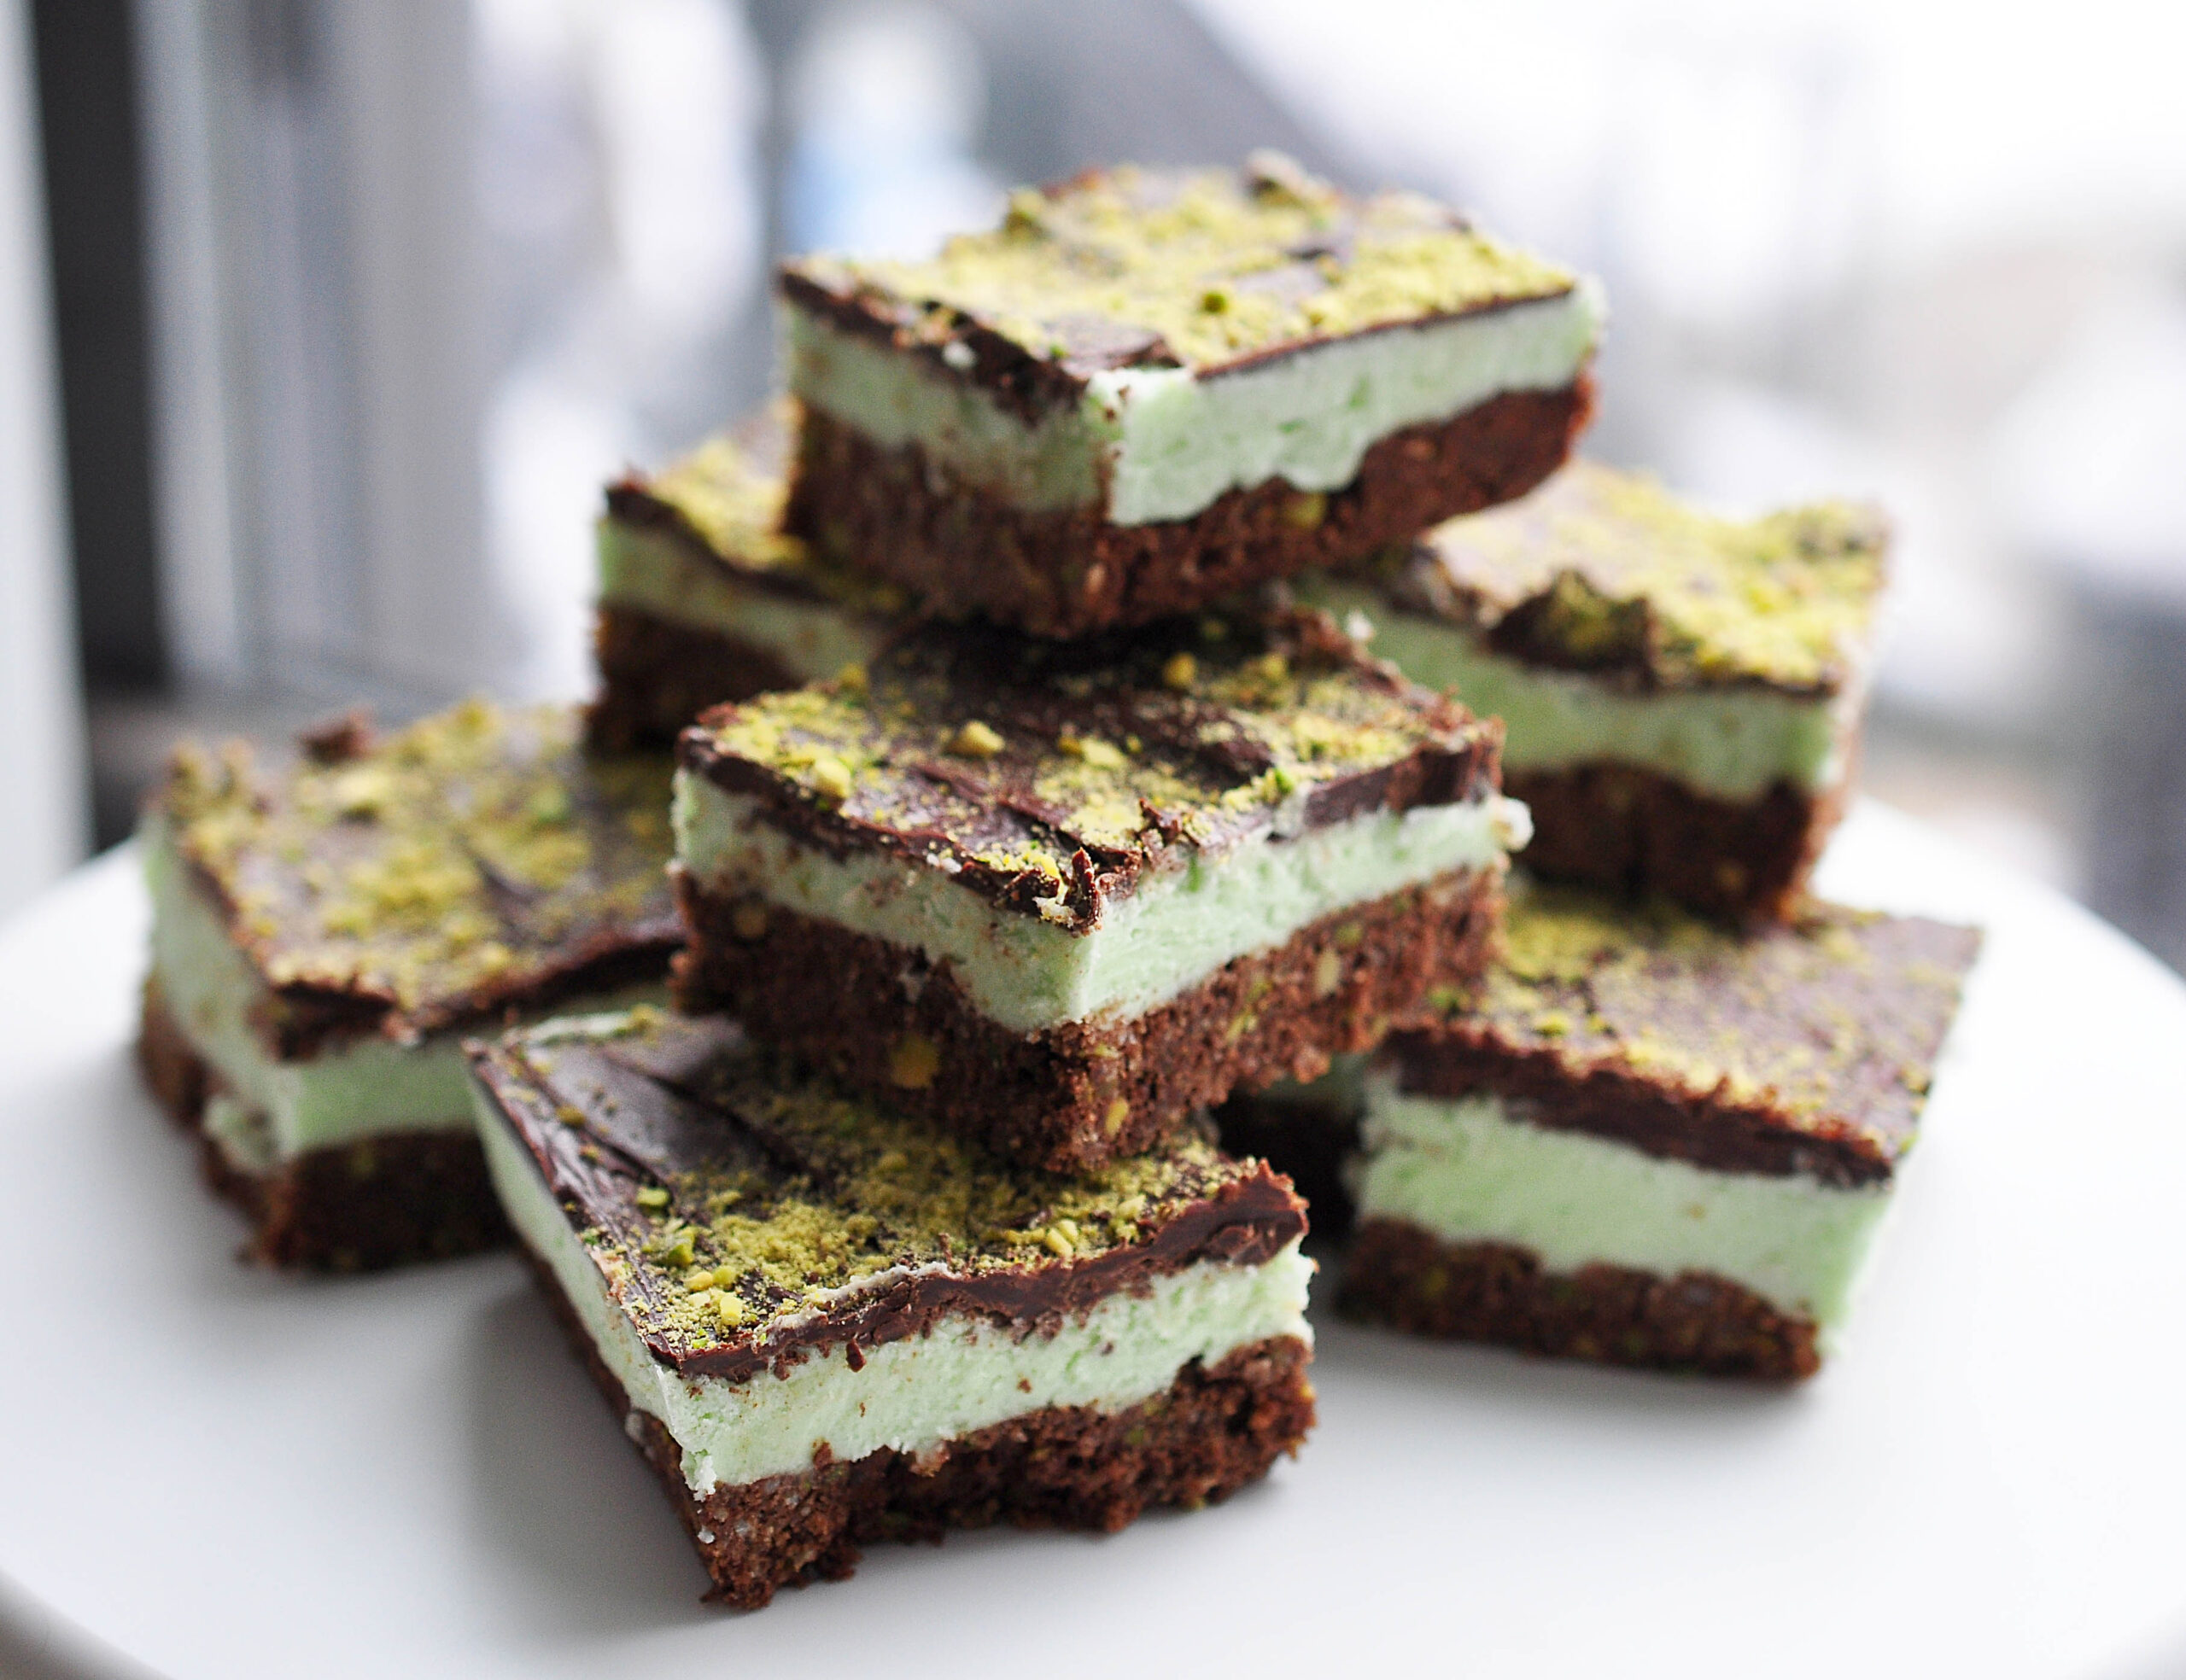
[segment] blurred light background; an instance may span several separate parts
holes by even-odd
[[[590,520],[605,477],[676,452],[764,392],[774,353],[763,276],[773,254],[818,244],[915,252],[991,212],[1005,186],[1110,159],[1225,160],[1271,143],[1345,183],[1423,187],[1605,280],[1615,313],[1593,450],[1734,508],[1826,493],[1879,497],[1898,520],[1900,583],[1863,773],[1869,789],[2095,905],[2175,963],[2186,964],[2186,31],[2174,9],[2107,0],[2041,9],[1866,0],[1760,6],[1716,0],[9,0],[16,68],[0,52],[0,759],[25,837],[0,853],[0,907],[87,847],[119,838],[171,740],[184,728],[278,729],[361,695],[397,716],[470,690],[571,696],[585,689]]]

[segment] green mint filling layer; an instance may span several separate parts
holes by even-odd
[[[390,1133],[465,1130],[471,1123],[461,1031],[436,1034],[409,1045],[376,1036],[335,1044],[305,1059],[279,1060],[269,1054],[250,1018],[266,993],[256,970],[231,942],[224,919],[174,852],[163,825],[154,820],[141,842],[153,907],[152,965],[165,1003],[178,1027],[228,1089],[207,1106],[207,1128],[240,1168],[259,1172],[296,1154]],[[658,1000],[663,989],[654,985],[602,996],[600,1004]]]
[[[764,822],[757,802],[679,772],[673,810],[679,858],[702,885],[725,896],[752,896],[950,964],[975,1007],[1006,1029],[1028,1032],[1112,1012],[1133,1017],[1172,999],[1237,957],[1278,945],[1312,922],[1454,871],[1500,867],[1505,848],[1525,835],[1524,808],[1494,794],[1475,802],[1370,814],[1283,840],[1261,835],[1218,857],[1194,854],[1181,866],[1143,878],[1131,895],[1109,905],[1092,932],[1077,935],[1038,918],[1001,910],[938,868],[867,852],[833,856]]]
[[[1591,762],[1618,763],[1653,770],[1707,794],[1733,801],[1756,798],[1778,781],[1815,792],[1832,786],[1844,770],[1841,724],[1859,702],[1853,685],[1834,698],[1803,698],[1759,689],[1726,689],[1631,694],[1581,672],[1543,668],[1490,652],[1475,632],[1428,615],[1398,611],[1372,587],[1318,575],[1298,586],[1299,599],[1342,617],[1360,611],[1376,627],[1371,650],[1425,685],[1452,691],[1476,715],[1500,716],[1506,725],[1504,764],[1512,770],[1552,770]]]
[[[1193,1359],[1213,1365],[1235,1350],[1276,1336],[1312,1340],[1304,1314],[1312,1265],[1293,1245],[1258,1267],[1203,1263],[1155,1281],[1144,1295],[1113,1294],[1051,1333],[1022,1335],[977,1317],[943,1318],[929,1333],[862,1350],[862,1368],[853,1371],[842,1349],[811,1355],[779,1376],[769,1368],[742,1380],[682,1376],[653,1356],[609,1292],[599,1268],[494,1104],[481,1093],[476,1111],[493,1181],[521,1240],[546,1263],[634,1408],[658,1420],[681,1449],[684,1479],[696,1493],[810,1468],[821,1443],[842,1463],[885,1448],[915,1455],[998,1422],[1054,1406],[1087,1406],[1117,1411],[1165,1391]]]
[[[1076,409],[1058,411],[1028,426],[970,382],[949,378],[921,360],[839,331],[798,310],[789,311],[789,384],[795,395],[890,449],[915,443],[961,480],[1030,511],[1096,505],[1107,484],[1107,518],[1121,526],[1191,518],[1227,492],[1281,478],[1303,492],[1331,492],[1351,483],[1369,446],[1402,427],[1447,419],[1504,392],[1559,388],[1573,381],[1594,348],[1604,315],[1598,289],[1584,282],[1567,293],[1472,314],[1341,337],[1234,370],[1200,375],[1189,369],[1129,368],[1093,375]]]
[[[633,608],[674,623],[727,635],[765,651],[803,681],[835,677],[845,665],[869,662],[882,644],[881,621],[838,604],[746,585],[691,552],[687,544],[663,534],[603,519],[597,527],[598,594],[603,604]]]
[[[1452,1100],[1401,1094],[1385,1074],[1369,1077],[1369,1109],[1357,1186],[1359,1216],[1400,1219],[1450,1242],[1500,1242],[1533,1251],[1552,1275],[1602,1263],[1672,1277],[1681,1271],[1707,1272],[1745,1286],[1780,1310],[1812,1319],[1827,1345],[1845,1320],[1861,1272],[1891,1199],[1890,1186],[1841,1189],[1809,1177],[1729,1173],[1650,1156],[1620,1142],[1525,1123],[1492,1095]]]

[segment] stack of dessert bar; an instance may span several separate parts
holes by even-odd
[[[1012,195],[1002,223],[919,263],[812,257],[781,269],[788,391],[675,466],[612,485],[599,528],[599,695],[585,714],[465,706],[380,741],[352,720],[266,767],[240,751],[180,757],[144,831],[157,909],[143,1060],[272,1263],[368,1269],[514,1236],[586,1363],[671,1496],[723,1601],[755,1607],[784,1584],[848,1574],[863,1543],[1002,1520],[1114,1530],[1153,1505],[1202,1505],[1258,1479],[1312,1426],[1305,1187],[1325,1234],[1359,1214],[1342,1300],[1405,1328],[1612,1360],[1783,1377],[1808,1373],[1838,1324],[1913,1127],[1973,941],[1961,930],[1813,905],[1802,892],[1851,765],[1885,538],[1872,513],[1825,506],[1742,525],[1678,504],[1646,481],[1565,461],[1592,409],[1597,289],[1409,193],[1351,198],[1277,156],[1235,170],[1106,170]]]

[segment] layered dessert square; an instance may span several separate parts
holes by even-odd
[[[578,715],[564,706],[507,711],[472,702],[377,740],[358,718],[307,737],[293,764],[260,764],[243,744],[178,751],[138,836],[153,904],[151,967],[144,991],[139,1055],[155,1092],[176,1118],[199,1134],[207,1180],[250,1218],[254,1257],[277,1266],[353,1271],[459,1253],[506,1240],[471,1121],[461,1035],[563,1005],[661,995],[680,931],[668,883],[669,761],[666,755],[601,755],[580,748]]]
[[[790,527],[909,590],[923,610],[947,617],[978,614],[1039,633],[1063,637],[1190,610],[1260,580],[1365,557],[1444,518],[1520,495],[1562,463],[1591,411],[1590,365],[1603,319],[1597,290],[1572,274],[1493,239],[1443,207],[1407,192],[1351,198],[1271,154],[1240,170],[1114,167],[1014,194],[1001,226],[952,240],[935,260],[909,263],[811,256],[781,269],[790,388],[806,411],[789,512]]]
[[[783,399],[769,405],[655,475],[630,474],[607,487],[605,510],[596,528],[599,586],[595,650],[600,685],[588,719],[593,740],[613,750],[668,743],[706,706],[827,677],[872,657],[908,600],[902,588],[830,562],[783,529],[786,458],[798,417],[796,404]]]
[[[1368,1079],[1364,1157],[1355,1177],[1359,1224],[1342,1288],[1346,1309],[1419,1333],[1616,1363],[1778,1380],[1809,1376],[1840,1334],[1919,1117],[1979,936],[1966,928],[1811,904],[1795,923],[1742,942],[1663,904],[1627,907],[1573,888],[1525,888],[1511,894],[1506,958],[1475,994],[1451,999],[1439,1030],[1396,1039]]]
[[[1069,1178],[1015,1167],[879,1102],[850,1096],[751,1046],[728,1021],[641,1012],[546,1025],[473,1050],[484,1150],[511,1222],[576,1349],[680,1513],[722,1601],[756,1608],[783,1585],[850,1575],[862,1543],[1002,1522],[1116,1531],[1155,1505],[1196,1506],[1227,1496],[1297,1447],[1313,1420],[1302,1205],[1263,1164],[1224,1158],[1198,1130],[1151,1154]]]
[[[1343,615],[1362,610],[1376,628],[1372,649],[1426,685],[1449,688],[1475,710],[1505,720],[1506,787],[1533,810],[1536,833],[1525,860],[1533,872],[1633,890],[1663,892],[1705,913],[1748,925],[1786,919],[1845,799],[1860,729],[1886,564],[1887,525],[1873,508],[1835,503],[1791,508],[1753,521],[1723,517],[1671,496],[1650,477],[1576,462],[1520,503],[1439,526],[1410,551],[1359,577],[1306,580],[1299,596]]]
[[[1429,989],[1476,977],[1492,948],[1508,847],[1523,839],[1524,814],[1497,791],[1497,728],[1358,653],[1324,616],[1180,621],[1133,636],[1057,644],[975,627],[931,630],[898,644],[855,678],[722,708],[683,737],[675,802],[679,890],[692,942],[676,971],[687,1008],[725,1007],[757,1035],[1036,1166],[1079,1169],[1153,1146],[1199,1108],[1281,1076],[1310,1077],[1423,1007]]]

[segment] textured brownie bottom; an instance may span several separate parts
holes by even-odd
[[[197,1139],[203,1176],[213,1191],[241,1210],[254,1228],[244,1257],[276,1268],[340,1272],[368,1271],[473,1252],[505,1244],[510,1238],[476,1137],[469,1131],[387,1134],[339,1147],[312,1150],[260,1173],[237,1167],[202,1124],[206,1102],[219,1089],[217,1077],[180,1032],[152,982],[144,989],[137,1055],[149,1084],[167,1112]]]
[[[670,744],[700,711],[716,703],[745,699],[768,691],[800,686],[803,680],[766,650],[724,633],[681,625],[634,608],[603,603],[598,607],[593,645],[601,685],[587,712],[587,737],[593,745],[613,752],[652,744]]]
[[[1422,1010],[1431,989],[1474,982],[1493,956],[1501,923],[1501,870],[1462,871],[1318,920],[1275,948],[1240,957],[1179,996],[1132,1019],[1064,1024],[1026,1034],[1003,1028],[978,1011],[946,965],[937,969],[918,953],[751,899],[716,895],[680,872],[676,882],[691,941],[674,968],[679,1004],[693,1012],[726,1009],[754,1033],[867,1089],[886,1092],[1020,1162],[1056,1171],[1082,1170],[1155,1146],[1195,1111],[1285,1076],[1308,1080],[1325,1071],[1331,1054],[1369,1048]]]
[[[1841,814],[1849,775],[1825,795],[1805,793],[1778,782],[1756,801],[1735,802],[1707,796],[1656,772],[1612,764],[1589,764],[1557,771],[1525,771],[1505,766],[1505,791],[1529,806],[1534,836],[1522,857],[1527,869],[1545,878],[1568,879],[1629,892],[1659,892],[1709,917],[1749,928],[1791,920],[1821,849]]]
[[[1061,638],[1195,610],[1236,590],[1310,568],[1353,563],[1444,519],[1510,500],[1532,488],[1563,463],[1593,409],[1592,376],[1553,391],[1503,393],[1448,420],[1402,429],[1371,446],[1352,484],[1335,493],[1302,493],[1280,479],[1225,493],[1193,518],[1133,526],[1112,525],[1093,510],[1028,512],[958,482],[915,446],[886,449],[821,412],[807,409],[786,522],[788,528],[912,590],[934,611],[947,616],[984,615],[1037,633]]]
[[[1316,1420],[1307,1347],[1293,1337],[1273,1338],[1233,1351],[1209,1370],[1194,1361],[1166,1391],[1114,1414],[1088,1408],[1047,1408],[968,1434],[930,1454],[913,1457],[886,1448],[850,1462],[837,1462],[821,1447],[812,1470],[694,1494],[682,1474],[681,1450],[658,1418],[634,1409],[546,1267],[526,1248],[524,1254],[572,1345],[676,1508],[713,1583],[706,1598],[745,1610],[764,1607],[780,1587],[850,1578],[867,1543],[941,1539],[946,1529],[1010,1525],[1117,1532],[1150,1508],[1217,1503],[1265,1474],[1279,1455],[1294,1455]]]
[[[1362,1222],[1344,1268],[1338,1305],[1349,1315],[1382,1321],[1417,1334],[1509,1346],[1537,1354],[1710,1375],[1790,1380],[1809,1377],[1820,1368],[1814,1323],[1781,1312],[1745,1287],[1713,1275],[1687,1272],[1673,1278],[1605,1264],[1588,1265],[1569,1275],[1546,1273],[1531,1251],[1500,1243],[1448,1243],[1404,1221],[1371,1217]]]

